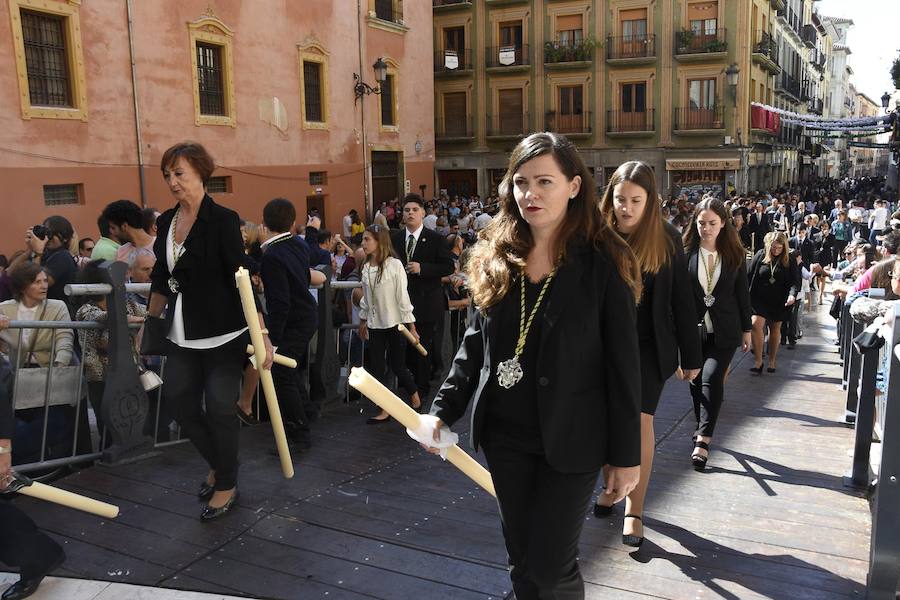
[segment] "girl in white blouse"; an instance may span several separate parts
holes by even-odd
[[[409,395],[411,406],[418,411],[422,405],[413,376],[405,365],[406,340],[396,327],[402,323],[416,336],[412,305],[407,292],[407,276],[402,263],[395,255],[388,228],[381,225],[371,225],[363,232],[362,247],[368,258],[361,270],[361,279],[363,286],[363,295],[360,301],[359,328],[360,337],[369,344],[369,368],[374,376],[385,384],[387,364],[397,378],[399,386]],[[380,424],[390,420],[388,413],[382,410],[378,415],[368,419],[366,424]]]

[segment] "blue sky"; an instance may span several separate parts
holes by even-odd
[[[852,81],[859,92],[864,93],[880,105],[880,98],[883,92],[894,92],[889,72],[893,60],[900,55],[900,36],[897,31],[900,24],[900,0],[820,0],[814,4],[821,15],[852,18],[854,24],[849,33],[849,45],[852,53],[849,60],[854,73]]]

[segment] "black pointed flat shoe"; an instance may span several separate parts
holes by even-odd
[[[200,517],[201,521],[211,521],[220,518],[229,512],[233,507],[236,502],[238,495],[236,488],[230,499],[222,507],[214,508],[208,505],[202,510]]]
[[[622,542],[623,544],[631,547],[638,548],[643,544],[644,538],[643,536],[638,536],[631,534],[622,534]],[[630,518],[642,521],[642,517],[635,515],[626,515],[625,518]]]
[[[594,516],[598,518],[602,518],[610,516],[613,512],[615,504],[608,506],[597,503],[595,503],[593,507],[593,512]]]
[[[51,562],[43,572],[35,576],[21,579],[10,586],[2,595],[2,600],[22,600],[35,594],[43,579],[51,572],[55,570],[65,562],[66,556],[61,550],[59,556]]]
[[[366,425],[376,425],[386,423],[390,421],[392,417],[388,416],[381,419],[375,417],[371,417],[366,420]]]
[[[236,413],[239,419],[244,425],[251,426],[258,425],[260,422],[252,409],[249,413],[244,412],[239,405],[236,409]]]
[[[199,499],[207,500],[213,495],[214,491],[214,484],[209,484],[205,480],[200,484],[197,495]]]
[[[776,372],[776,368],[772,367],[768,367],[766,370],[767,373],[774,373]]]
[[[758,366],[760,367],[751,367],[749,370],[754,373],[758,375],[762,373],[763,369],[762,365]]]

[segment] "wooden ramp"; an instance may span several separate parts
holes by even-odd
[[[197,519],[201,506],[194,494],[205,469],[198,455],[187,445],[167,449],[161,456],[118,468],[95,466],[65,478],[58,485],[121,505],[121,517],[106,521],[25,498],[15,500],[66,548],[69,559],[56,575],[260,598],[298,599],[417,598],[457,600],[511,597],[502,538],[494,500],[447,464],[419,450],[398,425],[366,426],[358,405],[324,415],[314,426],[314,448],[296,458],[296,478],[283,480],[266,425],[242,431],[239,510],[218,522],[203,524]],[[737,356],[726,389],[726,400],[706,474],[692,471],[689,460],[693,414],[685,382],[668,383],[656,421],[658,449],[645,519],[647,540],[641,550],[629,553],[620,543],[622,510],[606,521],[588,517],[582,541],[581,565],[591,599],[815,599],[862,598],[867,567],[870,518],[866,501],[842,489],[841,476],[848,467],[853,431],[838,424],[844,401],[831,319],[821,309],[821,317],[807,317],[807,333],[795,350],[781,349],[777,374],[750,375],[750,356]]]

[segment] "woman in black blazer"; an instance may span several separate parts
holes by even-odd
[[[484,450],[497,495],[516,597],[520,600],[556,597],[583,598],[583,584],[576,561],[578,539],[601,468],[606,467],[606,486],[615,501],[627,495],[638,481],[640,456],[640,373],[634,302],[640,288],[640,274],[628,244],[605,226],[596,207],[593,179],[570,142],[556,133],[537,133],[523,139],[513,152],[501,188],[500,212],[482,234],[468,261],[469,287],[479,308],[430,411],[438,417],[435,436],[444,422],[450,426],[462,417],[472,400],[472,444]]]
[[[676,371],[680,379],[692,380],[699,372],[701,361],[701,349],[697,331],[696,311],[692,299],[692,290],[679,232],[663,220],[654,173],[647,163],[631,161],[621,165],[611,177],[599,206],[604,220],[627,240],[641,265],[643,284],[643,291],[637,310],[637,327],[641,359],[641,478],[637,487],[626,499],[623,544],[639,547],[643,540],[641,519],[653,461],[655,439],[653,419],[665,381]],[[593,513],[598,517],[608,516],[612,511],[609,494],[598,497]]]
[[[802,289],[800,271],[795,261],[789,258],[790,247],[785,233],[775,231],[765,235],[764,248],[759,250],[752,259],[748,271],[749,284],[752,312],[752,338],[754,357],[754,366],[750,369],[753,373],[761,374],[763,370],[763,360],[762,356],[765,333],[764,328],[768,325],[768,373],[776,372],[776,360],[781,337],[781,324],[789,318],[789,313]]]
[[[158,233],[154,247],[157,258],[151,277],[151,292],[148,315],[159,318],[165,308],[169,345],[164,392],[166,402],[175,407],[177,422],[210,466],[208,476],[200,485],[199,496],[210,501],[201,514],[202,520],[210,520],[226,514],[237,499],[238,442],[239,422],[234,409],[240,393],[242,367],[249,338],[234,275],[245,259],[238,215],[234,211],[217,205],[206,192],[206,185],[215,168],[212,157],[200,144],[182,143],[169,148],[163,155],[161,169],[170,191],[177,201],[176,206],[161,214],[157,221]],[[266,334],[267,359],[264,368],[271,368],[272,347]]]
[[[694,437],[695,445],[691,458],[694,469],[703,471],[707,463],[709,447],[724,397],[724,379],[734,353],[739,345],[744,353],[750,349],[751,313],[744,250],[723,203],[715,198],[706,198],[696,206],[691,224],[684,232],[684,247],[688,257],[688,269],[692,283],[695,306],[700,319],[699,326],[702,340],[703,367],[700,375],[692,380],[690,385],[697,425]]]

